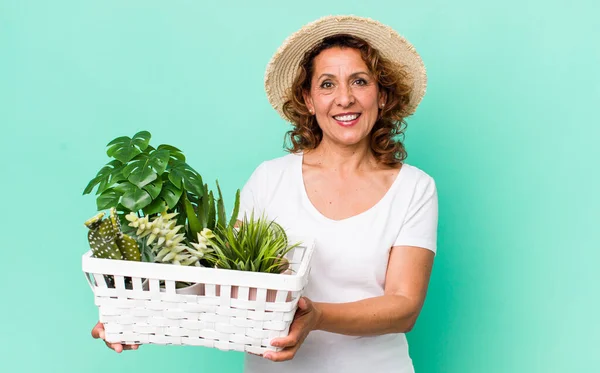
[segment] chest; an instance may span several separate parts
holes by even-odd
[[[393,181],[388,175],[381,173],[374,173],[344,177],[332,175],[324,175],[308,171],[305,173],[304,184],[307,197],[316,210],[326,217],[333,220],[342,220],[362,213],[368,210],[377,204],[385,195]]]

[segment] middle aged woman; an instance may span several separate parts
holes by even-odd
[[[267,352],[261,357],[247,354],[245,372],[361,372],[414,372],[405,335],[414,325],[424,302],[436,250],[438,210],[436,186],[432,178],[420,169],[405,163],[406,153],[402,140],[405,118],[413,113],[424,94],[426,77],[422,62],[412,45],[390,28],[373,20],[351,16],[324,17],[305,26],[287,39],[271,60],[266,73],[267,94],[272,105],[294,127],[289,133],[289,155],[262,162],[252,174],[242,191],[240,219],[253,210],[264,213],[292,232],[315,237],[316,249],[308,285],[287,337],[272,340],[272,345],[284,348],[278,352]]]

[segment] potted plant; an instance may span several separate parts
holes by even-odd
[[[83,194],[89,194],[96,188],[96,203],[98,211],[110,208],[110,219],[103,220],[105,213],[101,212],[84,223],[89,228],[88,239],[95,257],[103,258],[157,262],[181,265],[200,265],[205,249],[196,244],[202,229],[214,230],[219,226],[227,227],[235,224],[239,206],[240,192],[238,188],[231,219],[227,221],[223,197],[217,180],[218,199],[203,181],[201,175],[186,163],[185,155],[176,147],[164,144],[155,148],[150,145],[151,134],[147,131],[140,131],[132,137],[122,136],[107,143],[107,154],[111,159],[85,187]],[[118,250],[123,243],[128,244],[130,255],[124,255]],[[178,281],[178,289],[191,285]],[[108,284],[112,285],[112,278],[105,276]]]
[[[268,219],[263,215],[256,219],[252,211],[250,217],[245,215],[239,227],[229,226],[217,228],[216,235],[212,232],[206,232],[201,236],[209,249],[204,259],[216,268],[246,271],[281,274],[292,272],[286,254],[299,245],[300,241],[290,245],[285,230],[276,222]],[[269,289],[267,293],[267,301],[274,302],[277,291]],[[249,297],[250,301],[256,299],[256,288],[250,288]],[[237,298],[238,286],[233,286],[231,296]]]
[[[94,292],[95,302],[99,308],[99,319],[105,324],[106,340],[110,342],[196,345],[260,353],[273,348],[265,344],[263,334],[285,336],[307,282],[315,241],[303,238],[303,243],[290,244],[285,229],[263,216],[255,220],[253,212],[236,227],[241,191],[237,190],[232,214],[228,220],[218,180],[215,193],[209,189],[198,172],[188,165],[182,151],[171,145],[150,146],[150,132],[142,131],[131,137],[118,137],[107,144],[107,154],[111,159],[86,186],[83,194],[90,194],[95,190],[98,213],[85,222],[91,250],[83,255],[82,267]],[[243,323],[253,336],[223,334],[222,326],[227,323],[229,317],[232,324]],[[220,319],[218,325],[211,320]]]
[[[176,225],[184,227],[183,233],[187,242],[194,241],[201,230],[206,228],[214,230],[218,225],[235,225],[239,203],[239,188],[237,192],[231,220],[227,223],[223,197],[217,180],[218,199],[203,181],[201,175],[186,163],[186,158],[182,151],[172,145],[162,144],[155,148],[150,145],[151,134],[147,131],[140,131],[132,137],[122,136],[107,143],[107,154],[112,160],[99,170],[95,177],[85,187],[83,194],[89,194],[96,188],[96,202],[98,211],[115,208],[125,234],[130,234],[133,229],[129,229],[125,216],[133,212],[140,218],[154,219],[163,212],[176,213]],[[142,246],[142,258],[146,261],[152,261],[151,252]]]

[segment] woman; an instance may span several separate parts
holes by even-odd
[[[260,356],[247,355],[246,372],[414,372],[405,336],[413,326],[424,302],[436,248],[437,212],[437,194],[434,180],[422,171],[405,163],[406,152],[399,138],[403,133],[404,119],[414,112],[425,91],[425,70],[413,47],[389,27],[368,19],[347,17],[326,17],[307,25],[287,39],[274,56],[267,69],[265,84],[269,100],[282,117],[294,124],[289,136],[291,154],[262,163],[254,172],[242,190],[240,217],[252,210],[266,213],[291,232],[315,237],[316,246],[309,281],[288,337],[275,339],[270,343],[283,349]],[[118,351],[138,346],[109,345]],[[102,331],[99,325],[95,330],[96,337]]]
[[[411,330],[424,302],[436,247],[437,215],[437,195],[434,180],[424,172],[403,162],[407,153],[397,137],[403,133],[402,121],[414,111],[425,91],[425,70],[413,47],[390,28],[372,20],[355,17],[326,17],[304,27],[289,38],[277,52],[267,68],[266,88],[271,105],[294,126],[289,133],[290,155],[261,163],[242,190],[242,214],[253,209],[265,212],[290,231],[315,237],[316,246],[309,283],[287,338],[273,339],[272,345],[284,348],[279,352],[268,352],[262,357],[247,355],[246,367],[247,372],[414,372],[404,333]],[[286,363],[273,364],[268,360]]]

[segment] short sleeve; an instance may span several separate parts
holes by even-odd
[[[427,175],[417,182],[415,190],[399,234],[394,242],[394,246],[414,246],[428,249],[436,253],[437,249],[438,208],[438,202],[437,189],[434,180]]]
[[[266,164],[264,161],[255,169],[243,187],[240,193],[240,206],[238,216],[238,220],[242,220],[246,214],[249,218],[253,210],[255,215],[260,215],[265,206],[263,197],[266,192],[266,188],[268,184],[266,178]]]

